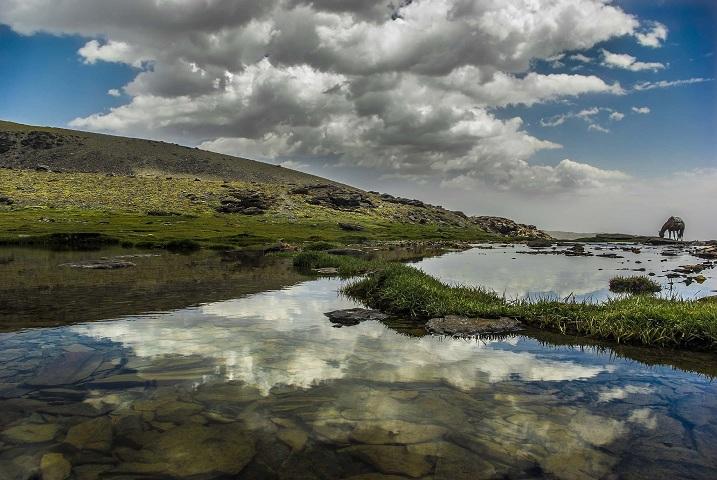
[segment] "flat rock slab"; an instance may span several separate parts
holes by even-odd
[[[426,325],[426,330],[432,333],[460,337],[467,337],[485,334],[497,334],[517,331],[522,329],[523,325],[518,321],[514,319],[506,317],[501,317],[496,319],[463,317],[454,315],[447,315],[449,316],[429,320]]]
[[[110,270],[134,267],[137,265],[132,262],[124,260],[94,260],[90,261],[62,264],[62,266],[79,269],[102,270]]]
[[[387,319],[389,316],[377,310],[358,308],[351,309],[339,310],[325,313],[329,320],[337,326],[352,326],[368,320],[378,320],[378,321]]]

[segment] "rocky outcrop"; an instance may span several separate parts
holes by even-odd
[[[471,222],[479,226],[487,232],[507,236],[523,238],[542,239],[551,239],[550,235],[539,229],[534,225],[521,224],[507,218],[491,216],[478,216],[476,217],[470,217]]]
[[[406,205],[422,208],[426,208],[428,205],[423,202],[419,200],[399,197],[395,197],[389,194],[380,194],[380,199],[386,202],[391,203]]]
[[[480,318],[474,318],[452,315],[448,316],[429,320],[426,325],[426,330],[432,333],[457,337],[464,337],[477,336],[487,334],[499,334],[517,331],[522,328],[522,324],[518,321],[514,319],[506,317],[501,317],[496,319]]]
[[[54,148],[60,146],[64,143],[64,139],[61,137],[49,132],[39,131],[29,131],[26,135],[20,142],[22,146],[37,150],[45,150]]]
[[[369,195],[357,190],[353,190],[330,184],[319,184],[315,185],[306,185],[294,188],[289,191],[290,194],[299,195],[307,195],[311,197],[306,202],[313,205],[318,205],[339,210],[355,210],[359,208],[375,208],[376,206]]]
[[[227,196],[220,201],[220,205],[216,210],[221,213],[237,213],[247,215],[259,215],[265,213],[271,206],[273,202],[272,198],[260,192],[254,191],[231,190],[227,192]]]

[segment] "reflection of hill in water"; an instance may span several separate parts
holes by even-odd
[[[129,258],[137,266],[119,270],[86,270],[69,268],[60,264],[117,255],[130,255],[139,253],[120,249],[97,252],[52,252],[43,250],[11,249],[1,255],[13,259],[0,267],[0,332],[21,328],[49,326],[108,319],[122,316],[177,309],[244,296],[252,293],[283,288],[307,279],[290,268],[288,259],[245,255],[224,259],[215,252],[202,252],[188,256],[163,253],[156,256]]]

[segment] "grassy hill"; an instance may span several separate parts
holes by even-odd
[[[331,242],[342,244],[376,240],[482,240],[519,237],[530,238],[546,236],[533,226],[523,225],[497,217],[472,217],[415,200],[361,190],[315,176],[255,161],[160,142],[0,122],[0,244],[42,244],[81,238],[77,234],[102,234],[104,240],[144,246],[166,246],[174,242],[190,240],[206,246],[242,247],[269,244],[282,239],[290,243]]]
[[[60,172],[108,173],[118,175],[141,175],[195,177],[218,180],[236,180],[248,182],[281,183],[334,183],[325,179],[282,167],[251,160],[163,142],[92,133],[56,128],[30,126],[0,120],[0,168],[33,169],[41,165]]]

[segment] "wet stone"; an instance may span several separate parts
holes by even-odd
[[[387,319],[389,316],[377,310],[358,308],[352,308],[354,309],[337,310],[323,314],[328,317],[331,322],[340,326],[353,326],[365,321],[374,320],[379,321]]]
[[[80,450],[93,450],[103,452],[109,451],[111,447],[113,434],[111,420],[106,417],[101,417],[81,423],[70,428],[64,441]]]
[[[103,361],[103,357],[97,353],[91,352],[66,352],[65,354],[46,365],[41,369],[36,377],[29,380],[26,384],[32,386],[56,386],[74,384],[86,379],[96,370]]]
[[[433,467],[426,459],[424,455],[409,452],[405,447],[392,445],[359,445],[345,448],[341,451],[349,453],[353,456],[373,466],[381,472],[387,474],[394,474],[407,476],[413,478],[419,478],[429,473]]]
[[[40,465],[40,469],[42,477],[42,480],[64,480],[70,476],[72,468],[70,462],[60,453],[50,453],[43,455]]]
[[[295,452],[303,450],[308,440],[308,434],[302,430],[293,428],[281,429],[277,434],[277,438],[284,443],[290,447]]]
[[[15,443],[41,443],[50,441],[55,437],[59,429],[58,425],[54,424],[22,424],[5,429],[0,435],[5,440]]]
[[[407,444],[420,443],[438,439],[448,432],[446,428],[434,425],[428,425],[412,423],[400,420],[384,420],[382,421],[373,421],[361,422],[355,427],[351,433],[351,439],[359,443],[372,444]]]

